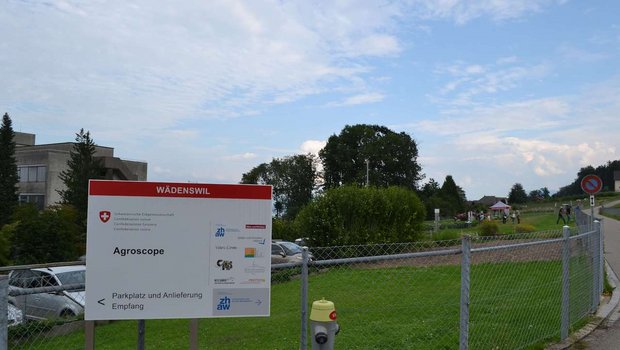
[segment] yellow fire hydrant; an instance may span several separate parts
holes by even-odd
[[[336,320],[337,317],[334,303],[324,299],[313,301],[310,317],[310,323],[312,335],[312,350],[334,350],[335,335],[339,332],[340,328]]]

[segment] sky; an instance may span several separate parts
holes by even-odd
[[[523,0],[297,1],[186,0],[177,2],[149,1],[6,0],[0,4],[0,111],[9,113],[15,131],[37,134],[37,144],[73,141],[81,127],[90,132],[97,145],[113,147],[118,158],[148,162],[148,181],[238,183],[243,173],[274,158],[318,152],[331,135],[338,134],[346,125],[375,124],[409,134],[416,142],[425,183],[432,178],[441,184],[449,174],[472,201],[485,195],[506,196],[516,182],[529,192],[546,186],[552,193],[574,181],[581,166],[599,166],[620,156],[620,1]]]

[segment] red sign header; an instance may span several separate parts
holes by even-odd
[[[156,182],[128,181],[94,180],[90,180],[89,185],[89,195],[94,196],[125,196],[148,197],[167,197],[200,198],[237,199],[247,199],[272,200],[272,191],[271,186],[265,185],[223,184],[176,183]]]

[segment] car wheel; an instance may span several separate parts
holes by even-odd
[[[64,319],[74,318],[76,316],[74,312],[70,310],[65,309],[60,313],[60,317]]]

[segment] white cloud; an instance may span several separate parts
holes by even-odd
[[[416,11],[423,17],[430,18],[444,18],[452,20],[458,24],[462,24],[480,17],[487,16],[497,21],[514,19],[530,13],[540,12],[545,8],[557,4],[562,4],[566,0],[514,0],[508,1],[486,0],[466,1],[468,0],[415,0],[414,2]]]
[[[24,108],[39,123],[55,117],[56,125],[77,125],[87,115],[100,119],[92,124],[101,130],[122,122],[148,125],[145,131],[167,128],[182,120],[236,117],[255,114],[268,103],[287,103],[311,95],[347,88],[365,88],[363,73],[369,72],[363,57],[394,55],[401,51],[399,40],[390,33],[395,18],[401,16],[400,6],[368,3],[363,6],[345,2],[317,4],[313,3],[220,1],[188,1],[177,4],[157,4],[147,1],[111,3],[64,1],[45,4],[13,2],[7,5],[0,14],[0,20],[6,29],[0,36],[5,48],[0,55],[0,72],[6,92],[0,99],[2,104],[17,110]],[[346,101],[351,104],[377,101],[383,97],[378,94],[367,94]],[[58,111],[52,118],[49,111]],[[64,116],[58,124],[58,115]]]
[[[250,152],[244,152],[246,153],[230,155],[221,157],[222,160],[230,161],[247,160],[256,159],[257,157],[258,156],[254,153]]]
[[[380,93],[364,93],[366,94],[361,94],[348,97],[343,101],[339,102],[329,103],[328,106],[333,107],[338,107],[358,105],[365,104],[374,103],[382,101],[386,97]]]
[[[314,140],[305,140],[300,147],[300,152],[303,154],[307,154],[309,153],[318,156],[319,151],[326,146],[326,141]]]
[[[437,102],[455,105],[472,105],[476,96],[492,95],[511,90],[520,86],[525,82],[539,79],[549,74],[550,68],[546,65],[520,66],[512,65],[511,62],[518,62],[515,57],[508,59],[500,59],[494,64],[485,65],[477,64],[468,64],[461,61],[451,64],[447,64],[439,65],[434,71],[440,78],[447,77],[448,81],[439,89],[439,97],[432,98]]]

